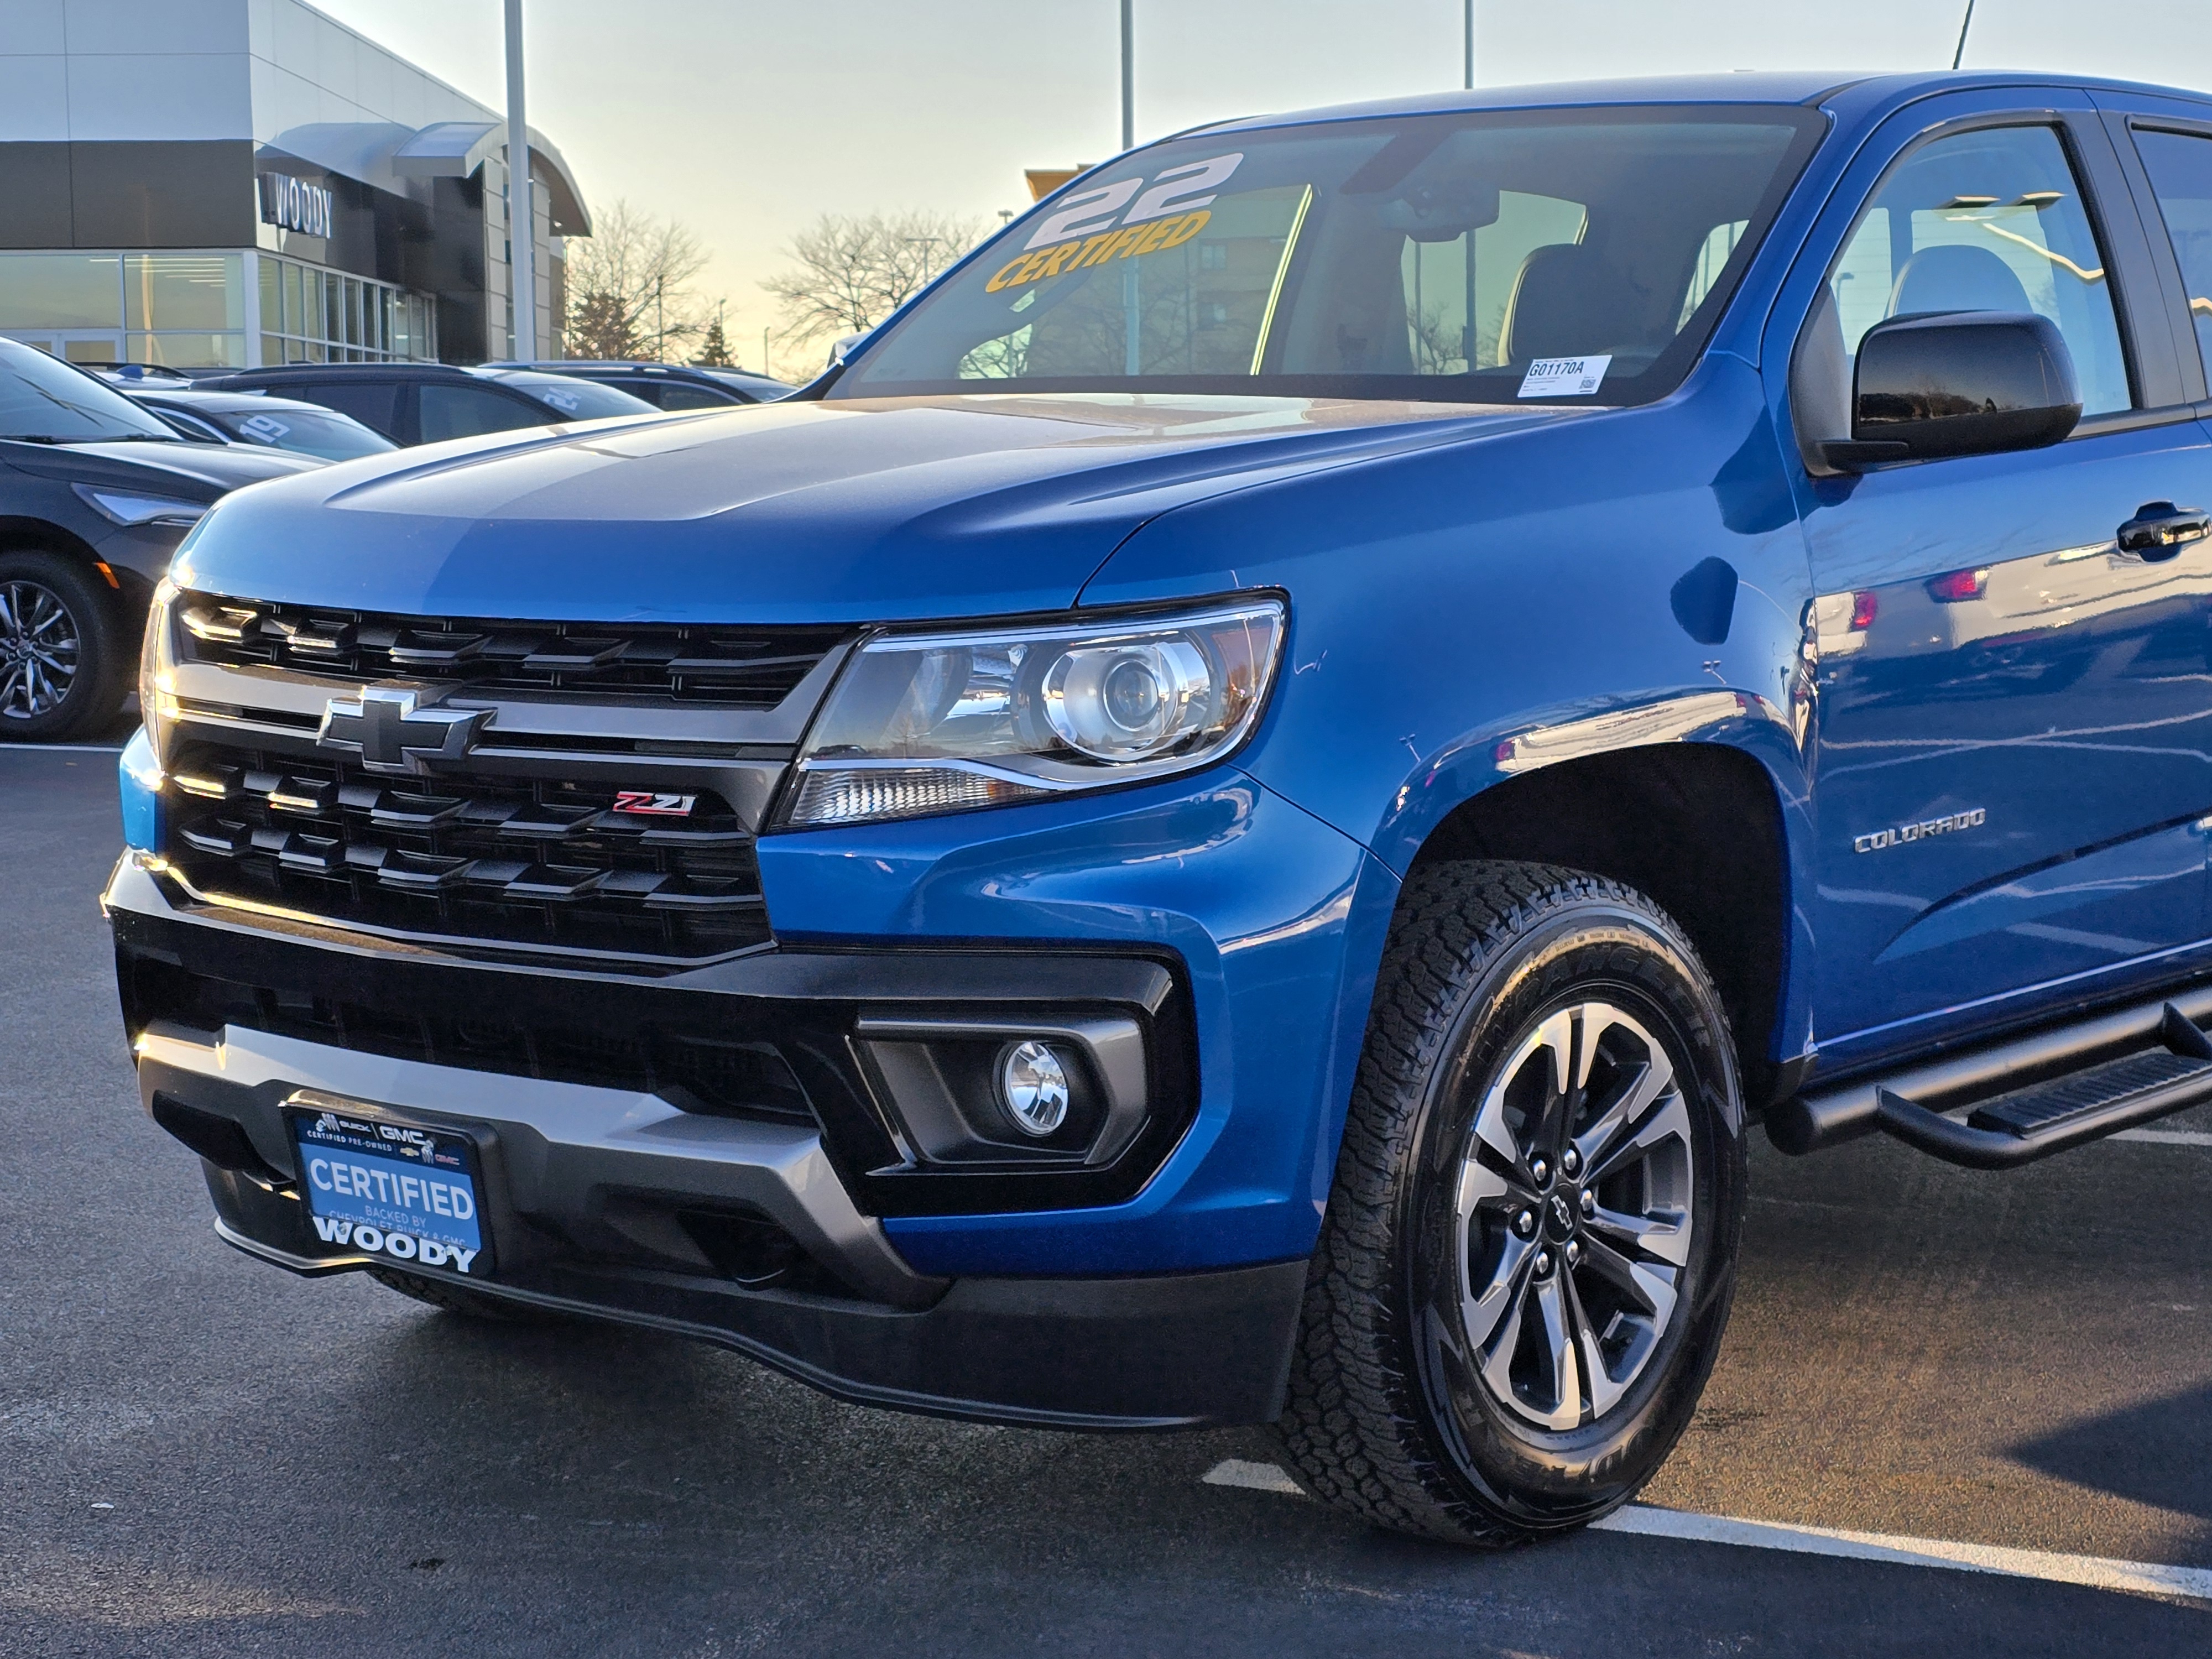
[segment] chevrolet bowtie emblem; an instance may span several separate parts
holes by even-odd
[[[490,716],[489,709],[456,710],[422,706],[425,695],[434,699],[439,693],[386,686],[365,686],[356,698],[333,698],[328,701],[316,741],[324,748],[358,753],[366,768],[377,772],[418,775],[429,772],[432,761],[459,761],[469,753],[477,732]]]

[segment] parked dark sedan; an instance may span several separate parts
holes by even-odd
[[[424,362],[304,364],[252,369],[199,383],[204,390],[269,392],[335,409],[401,447],[561,422],[656,412],[654,405],[613,386],[522,368],[471,368]]]
[[[490,365],[495,368],[526,370],[562,375],[617,388],[667,411],[776,401],[791,395],[797,388],[779,380],[736,368],[639,362],[566,359]]]
[[[214,392],[196,387],[157,386],[128,392],[133,401],[148,409],[182,436],[201,441],[276,449],[332,461],[387,452],[398,447],[390,440],[339,411],[302,400],[261,393]]]
[[[189,441],[94,376],[19,343],[0,338],[0,740],[66,738],[96,728],[113,717],[127,692],[149,596],[188,528],[222,495],[243,485],[324,465],[302,455]]]

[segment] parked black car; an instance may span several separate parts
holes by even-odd
[[[150,410],[182,436],[201,441],[276,449],[335,462],[390,451],[398,446],[340,411],[302,400],[262,393],[213,392],[194,387],[155,385],[125,392],[133,401]]]
[[[529,369],[464,367],[424,362],[305,364],[251,369],[199,383],[203,390],[272,392],[335,409],[402,447],[566,422],[655,412],[655,406],[617,388]]]
[[[130,686],[149,597],[186,531],[216,500],[239,486],[322,465],[304,456],[189,441],[96,377],[21,343],[0,338],[0,740],[64,738],[98,727],[116,714]]]
[[[616,387],[667,411],[775,401],[790,396],[797,388],[787,383],[741,369],[636,362],[581,360],[554,360],[532,362],[502,362],[489,367],[555,374]]]

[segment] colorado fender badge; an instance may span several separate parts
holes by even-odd
[[[693,811],[697,797],[694,795],[646,791],[623,790],[617,793],[612,810],[618,812],[651,816],[687,817]]]
[[[1885,850],[1936,836],[1980,827],[1986,821],[1986,809],[1977,808],[1915,823],[1910,823],[1856,836],[1853,842],[1854,852],[1861,854]]]

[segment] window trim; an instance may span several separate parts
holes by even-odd
[[[2212,397],[2212,369],[2204,361],[2188,308],[2187,287],[2148,167],[2134,139],[2137,131],[2160,132],[2212,141],[2212,118],[2196,120],[2176,115],[2103,110],[2109,141],[2112,143],[2136,204],[2152,264],[2160,279],[2167,324],[2184,381],[2183,394],[2201,414]]]

